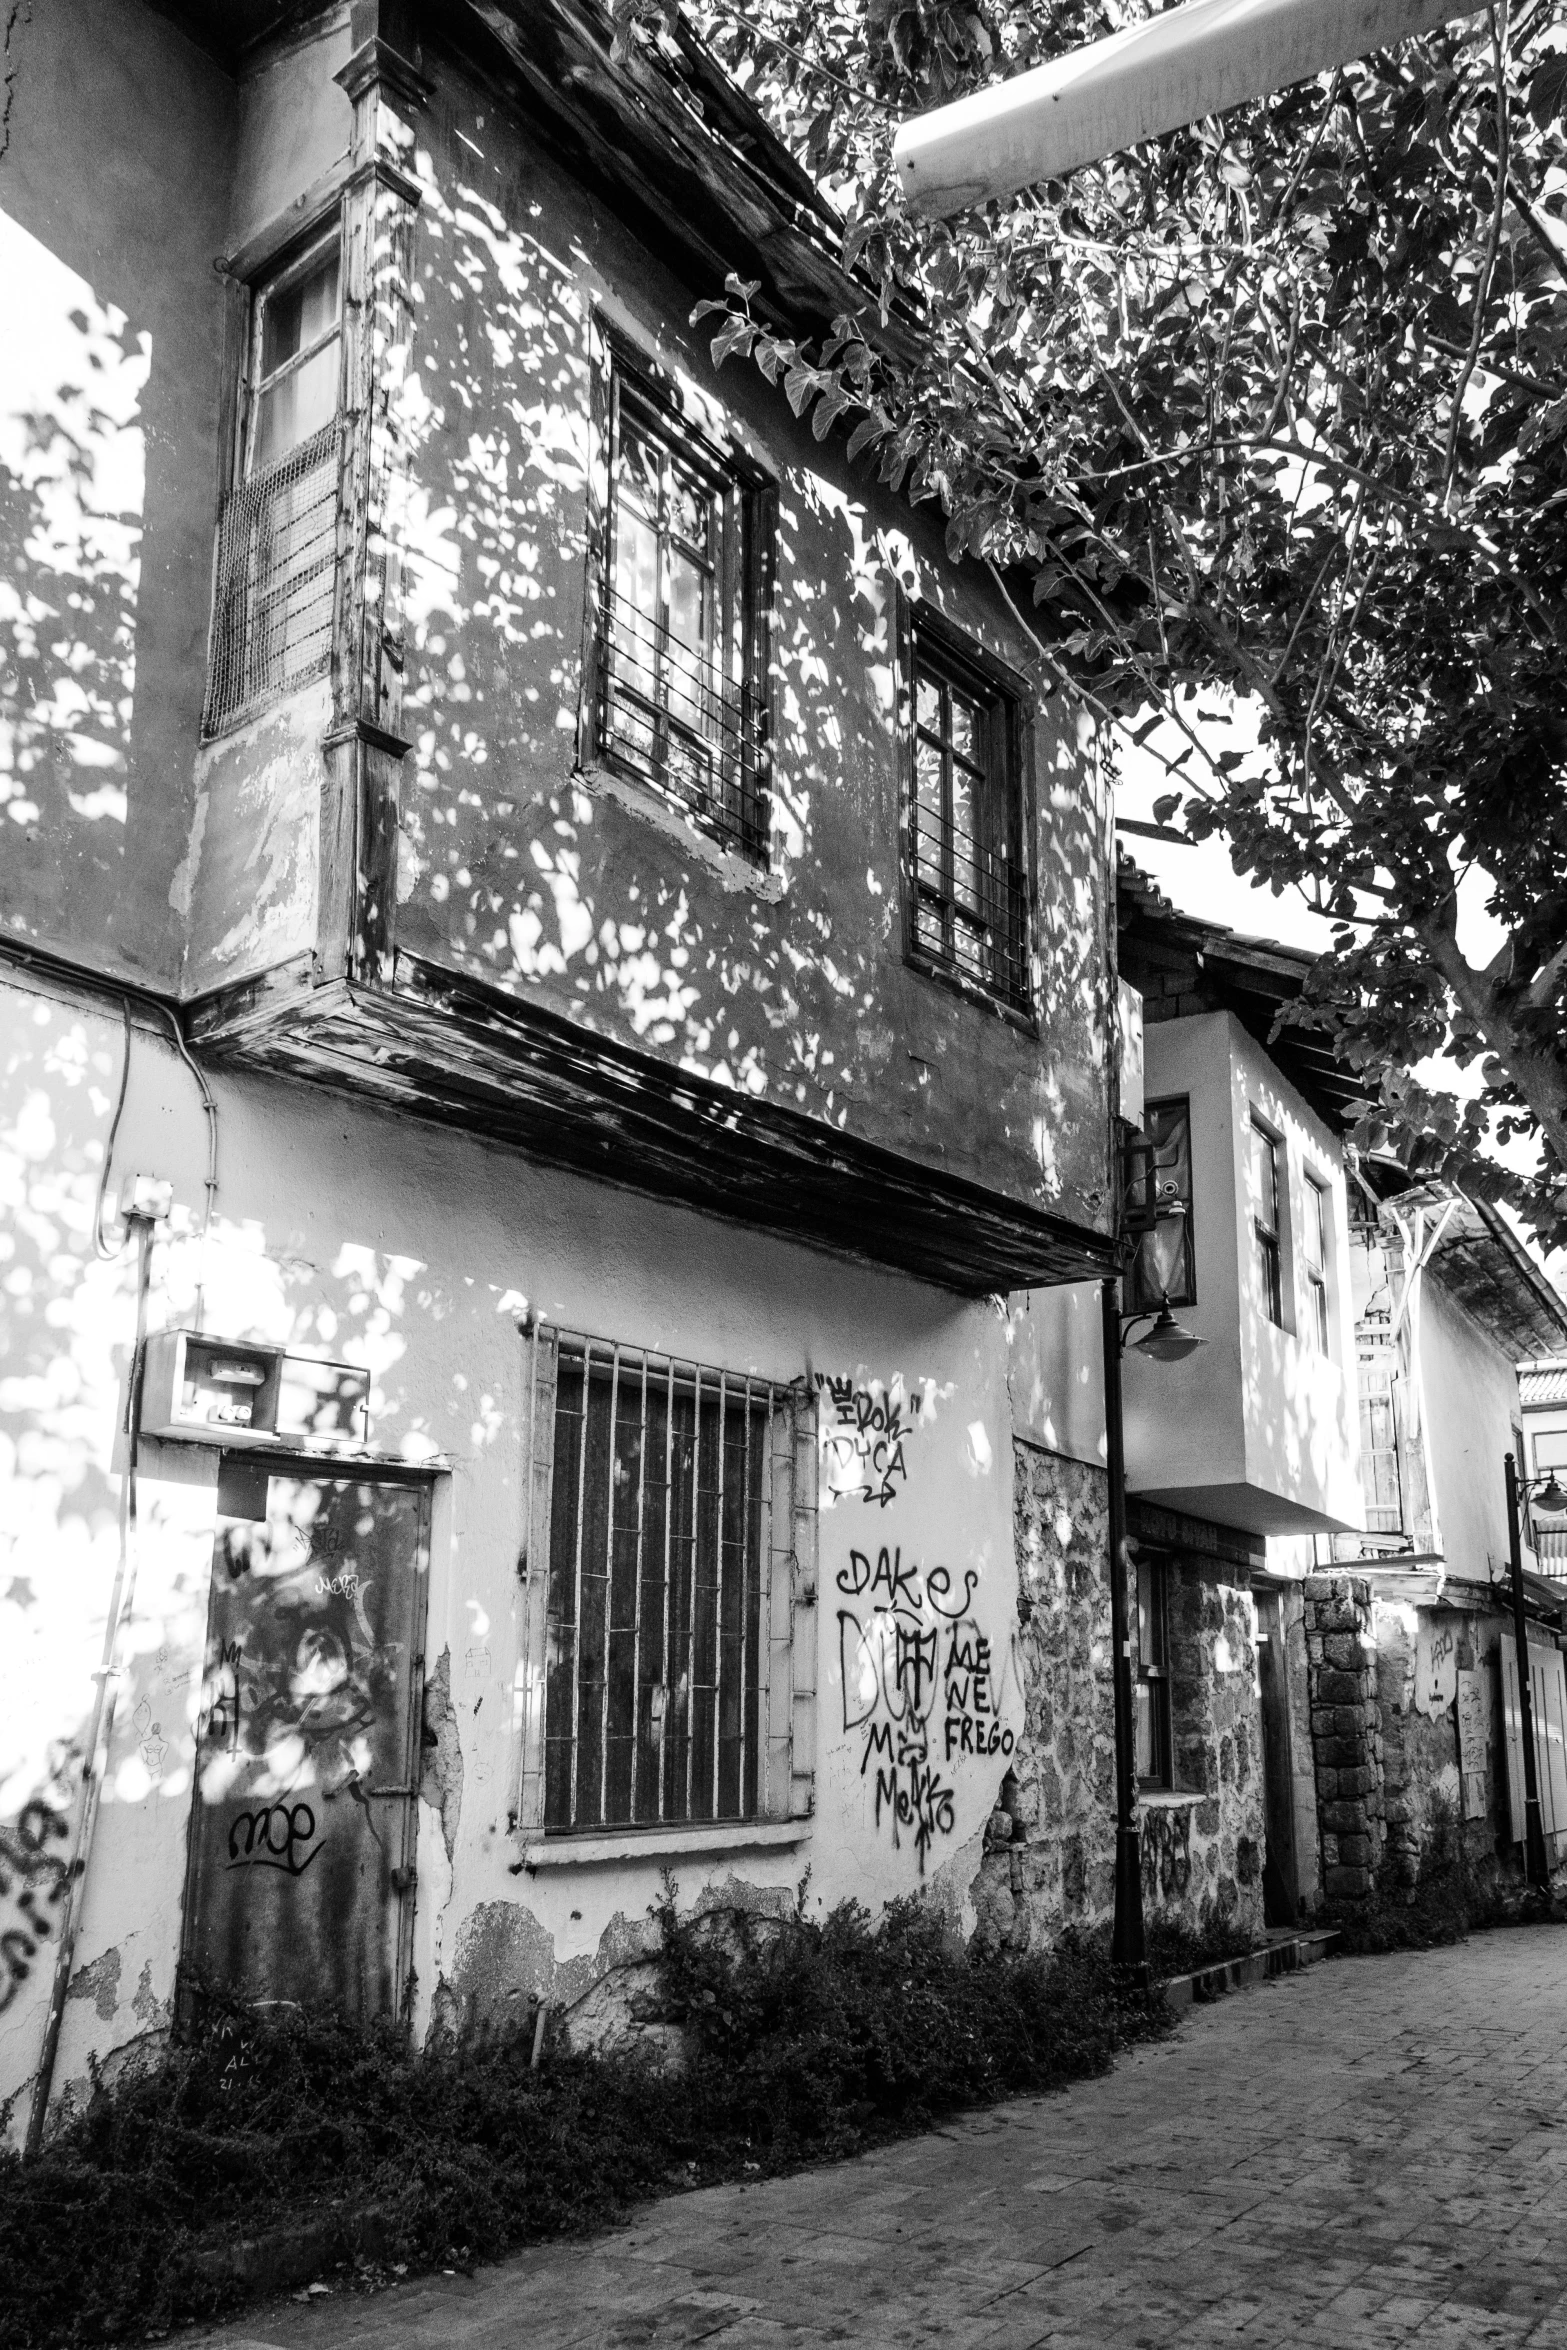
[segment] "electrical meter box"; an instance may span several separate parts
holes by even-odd
[[[289,1354],[277,1347],[217,1339],[184,1330],[154,1334],[145,1345],[139,1430],[145,1437],[237,1447],[299,1445],[309,1450],[362,1448],[367,1442],[369,1372],[357,1367]]]

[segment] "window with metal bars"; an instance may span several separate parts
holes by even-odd
[[[552,1446],[549,1482],[541,1823],[547,1831],[741,1821],[792,1809],[794,1689],[779,1663],[794,1639],[796,1397],[771,1383],[587,1339],[555,1334]]]
[[[1018,1013],[1031,1010],[1028,874],[1024,854],[1021,776],[1022,716],[1020,704],[929,615],[916,613],[912,629],[913,788],[910,796],[908,885],[911,959],[978,989]]]
[[[601,433],[606,459],[591,667],[594,678],[593,756],[652,785],[721,844],[765,862],[769,837],[767,655],[774,503],[769,486],[698,432],[617,341],[604,338]]]
[[[214,735],[330,667],[335,590],[340,461],[339,411],[342,367],[341,239],[337,230],[279,269],[252,295],[249,355],[242,396],[238,478],[220,513],[203,732]]]

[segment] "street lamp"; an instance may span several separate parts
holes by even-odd
[[[1478,13],[1474,0],[1189,0],[1100,40],[903,123],[895,137],[893,160],[912,211],[944,218],[1103,158],[1431,29],[1450,19]]]
[[[1137,1321],[1148,1320],[1154,1325],[1139,1338],[1130,1342],[1135,1350],[1157,1361],[1172,1362],[1187,1358],[1207,1341],[1203,1336],[1188,1330],[1177,1322],[1166,1294],[1157,1312],[1145,1312],[1122,1317],[1120,1344],[1123,1353],[1128,1343],[1130,1331]]]
[[[1546,1891],[1549,1879],[1533,1728],[1533,1710],[1525,1609],[1519,1496],[1537,1488],[1536,1503],[1548,1512],[1567,1511],[1567,1494],[1553,1473],[1531,1479],[1521,1477],[1513,1453],[1504,1456],[1512,1596],[1525,1798],[1525,1880],[1530,1885]]]

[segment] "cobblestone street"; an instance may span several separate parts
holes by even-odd
[[[1452,1951],[1328,1963],[1191,2013],[1171,2042],[1126,2058],[1111,2077],[1047,2099],[1023,2100],[855,2163],[756,2186],[707,2191],[653,2205],[625,2230],[594,2242],[545,2247],[476,2275],[415,2281],[380,2296],[273,2305],[209,2338],[215,2350],[425,2346],[714,2345],[716,2350],[948,2344],[955,2350],[1165,2350],[1166,2345],[1308,2342],[1355,2350],[1418,2342],[1426,2350],[1497,2344],[1567,2350],[1567,1933],[1548,1928],[1483,1935]]]

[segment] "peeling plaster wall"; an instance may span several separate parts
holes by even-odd
[[[408,648],[404,714],[416,748],[404,781],[397,943],[761,1098],[804,1108],[832,1125],[1094,1223],[1102,1217],[1105,1125],[1103,839],[1092,768],[1027,639],[980,570],[946,565],[938,531],[810,436],[749,364],[712,372],[703,335],[687,326],[693,293],[557,171],[495,102],[445,60],[417,132],[419,314],[403,422],[413,453],[406,525]],[[771,873],[719,853],[639,786],[573,770],[579,720],[590,497],[589,319],[595,308],[680,379],[688,411],[734,437],[780,485],[775,651],[779,719]],[[899,877],[899,764],[894,727],[895,619],[899,580],[928,596],[1032,680],[1037,698],[1037,860],[1045,973],[1039,1042],[905,967]]]
[[[1505,1770],[1502,1760],[1498,1649],[1499,1617],[1379,1599],[1373,1600],[1372,1629],[1376,1644],[1376,1691],[1380,1718],[1385,1878],[1389,1891],[1412,1891],[1439,1838],[1451,1849],[1461,1848],[1474,1868],[1487,1876],[1496,1869],[1499,1838],[1507,1833]],[[1460,1676],[1473,1677],[1469,1717],[1478,1734],[1465,1749],[1459,1727]]]
[[[643,1944],[659,1861],[526,1872],[507,1818],[518,1797],[513,1702],[520,1642],[526,1353],[514,1319],[525,1303],[561,1322],[736,1370],[902,1384],[926,1403],[885,1507],[824,1456],[818,1537],[816,1812],[797,1846],[674,1859],[684,1901],[782,1902],[810,1866],[813,1905],[852,1895],[873,1907],[921,1887],[968,1930],[987,1821],[1024,1720],[1026,1660],[1019,1641],[1006,1325],[995,1309],[528,1165],[480,1142],[270,1080],[217,1072],[220,1192],[210,1243],[198,1239],[205,1138],[198,1094],[161,1030],[137,1020],[112,1189],[134,1172],[170,1179],[176,1207],[152,1254],[151,1327],[188,1323],[200,1283],[208,1332],[282,1342],[368,1367],[374,1443],[402,1459],[450,1462],[435,1484],[415,1933],[415,2025],[503,2022],[532,1992],[578,2001]],[[30,982],[0,986],[0,1178],[7,1268],[0,1292],[0,1855],[0,2099],[31,2078],[58,1939],[55,1855],[66,1843],[117,1552],[124,1399],[135,1308],[133,1252],[94,1256],[90,1220],[123,1046],[119,1012]],[[89,2060],[158,2046],[173,1991],[216,1508],[214,1450],[149,1440],[142,1446],[135,1600],[57,2080],[62,2097],[83,2095]],[[912,1682],[895,1635],[920,1639],[938,1679]],[[1086,1811],[1104,1764],[1091,1754],[1072,1800]],[[884,1752],[898,1723],[920,1766]],[[1084,1521],[1082,1559],[1103,1538]],[[964,1653],[950,1675],[955,1619]]]
[[[178,974],[182,929],[168,881],[186,851],[192,817],[191,765],[202,705],[218,463],[223,291],[211,265],[225,244],[235,110],[233,84],[167,20],[135,0],[49,0],[18,15],[11,32],[15,77],[9,143],[0,166],[0,261],[11,328],[0,341],[0,574],[16,591],[0,620],[0,925],[115,973],[170,987]]]
[[[684,285],[542,155],[538,141],[448,59],[430,53],[436,95],[417,122],[416,331],[396,414],[410,469],[386,528],[401,560],[407,648],[402,726],[414,744],[401,781],[393,938],[397,950],[494,986],[691,1071],[1091,1225],[1105,1215],[1107,814],[1094,762],[1021,629],[981,570],[947,565],[938,531],[810,437],[753,369],[736,363],[715,378]],[[596,310],[678,378],[690,413],[736,441],[780,485],[774,651],[779,724],[770,869],[721,851],[647,788],[578,762],[592,447],[590,318]],[[898,585],[928,597],[1031,681],[1037,714],[1032,772],[1040,970],[1037,1038],[904,964],[894,672]],[[282,958],[287,943],[256,924],[218,944],[256,793],[277,799],[269,833],[281,842],[320,784],[309,720],[279,714],[204,776],[205,834],[190,888],[199,913],[186,987],[191,994]],[[298,195],[341,129],[330,42],[290,59],[292,105],[311,130],[268,144],[246,84],[241,165],[277,208]],[[237,217],[258,215],[262,199],[246,185],[235,194]]]

